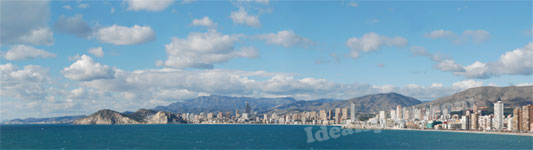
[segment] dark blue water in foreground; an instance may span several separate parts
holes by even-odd
[[[377,131],[369,130],[323,141],[307,142],[308,138],[304,128],[311,127],[313,131],[320,130],[319,126],[260,125],[1,125],[0,130],[0,149],[47,149],[56,148],[79,149],[121,149],[128,148],[151,149],[190,149],[194,148],[239,149],[284,149],[288,148],[295,149],[411,149],[426,149],[430,148],[449,149],[533,149],[533,137],[529,136],[497,135],[441,132],[385,130]]]

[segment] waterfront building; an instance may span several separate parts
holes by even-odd
[[[391,119],[395,121],[398,120],[396,113],[396,111],[395,110],[391,110],[390,113]]]
[[[386,125],[386,116],[385,111],[379,111],[379,120],[381,127],[385,127]]]
[[[521,109],[520,107],[516,107],[513,111],[512,126],[512,131],[521,131],[522,127],[521,129],[522,124],[521,119],[522,121],[522,114]]]
[[[478,118],[478,114],[477,112],[472,114],[471,115],[471,127],[470,129],[474,130],[478,130],[478,120],[479,122]]]
[[[328,120],[326,110],[321,110],[319,111],[320,119],[324,121]]]
[[[351,108],[350,112],[351,110],[350,116],[351,114],[350,118],[352,122],[355,122],[355,112],[356,114],[355,109],[355,104],[353,103],[351,103]]]
[[[222,112],[218,112],[217,117],[217,119],[222,119],[223,117],[223,113]]]
[[[403,114],[402,111],[402,106],[401,105],[397,105],[396,109],[396,113],[397,117],[396,118],[400,120],[404,119],[402,117]]]
[[[342,110],[342,120],[345,121],[343,120],[348,120],[348,107],[344,108]]]
[[[335,122],[335,123],[340,124],[341,118],[340,114],[341,116],[341,108],[335,108],[335,120],[334,118]]]
[[[501,101],[497,101],[499,102],[494,103],[494,123],[495,121],[494,127],[497,131],[501,131],[503,129],[503,125],[504,109],[504,105]]]
[[[208,113],[207,115],[207,119],[212,119],[213,117],[213,113]]]
[[[522,125],[521,126],[521,131],[525,131],[525,132],[529,131],[533,131],[531,125],[533,122],[532,118],[533,116],[533,107],[532,105],[528,105],[526,106],[522,106],[522,119],[520,120]]]

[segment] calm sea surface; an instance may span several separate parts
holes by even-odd
[[[0,149],[48,149],[55,148],[78,149],[82,148],[95,149],[120,149],[127,148],[150,149],[190,149],[194,148],[241,149],[278,149],[282,148],[301,149],[387,149],[395,148],[406,149],[425,149],[429,148],[450,149],[533,149],[533,137],[529,136],[478,134],[443,132],[386,130],[377,131],[369,130],[318,142],[318,141],[308,143],[308,136],[304,128],[312,127],[313,134],[321,128],[317,126],[264,125],[263,125],[1,125],[0,130]]]

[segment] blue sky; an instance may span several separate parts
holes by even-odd
[[[2,76],[1,111],[2,119],[21,117],[42,117],[85,114],[104,108],[109,108],[121,111],[149,108],[203,95],[217,94],[235,96],[268,97],[292,96],[299,99],[338,98],[343,99],[375,93],[396,92],[424,100],[430,100],[472,87],[487,86],[531,85],[533,68],[532,19],[532,1],[497,2],[457,1],[421,2],[413,1],[327,1],[174,1],[170,0],[150,1],[116,1],[2,1],[2,38],[0,47]]]

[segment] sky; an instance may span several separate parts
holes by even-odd
[[[51,1],[26,0],[22,1],[2,0],[0,7],[0,120],[31,117],[48,117],[89,114],[104,108],[120,111],[129,111],[169,104],[173,102],[214,94],[219,95],[255,97],[292,97],[303,100],[325,98],[346,99],[369,94],[395,92],[428,101],[470,88],[482,86],[525,86],[533,84],[533,6],[531,1],[500,2],[496,1],[291,1],[258,0],[216,1],[175,0]]]

